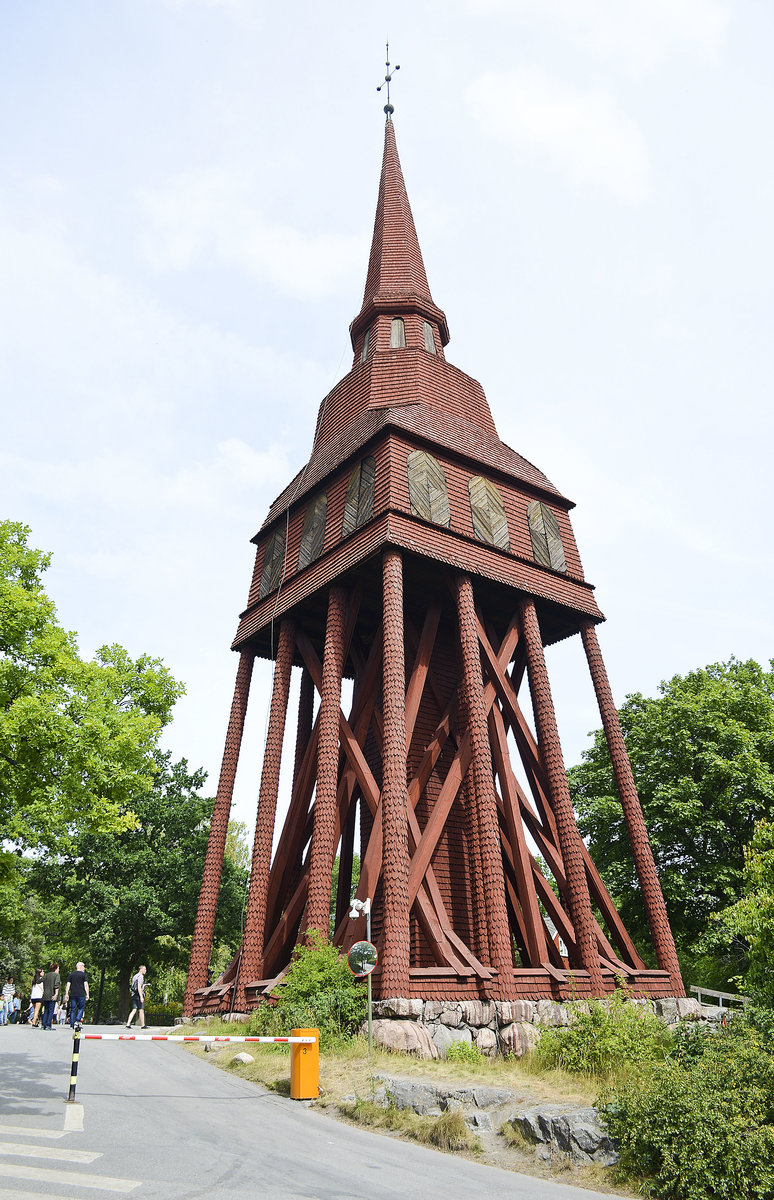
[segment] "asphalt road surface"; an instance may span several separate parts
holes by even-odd
[[[205,1197],[212,1200],[471,1200],[611,1200],[611,1196],[510,1173],[341,1124],[296,1101],[277,1096],[192,1056],[180,1044],[127,1042],[82,1042],[76,1104],[66,1104],[73,1041],[68,1027],[45,1031],[22,1026],[0,1027],[0,1200],[30,1200],[34,1197],[55,1197],[59,1200],[100,1200],[121,1195],[152,1200]]]

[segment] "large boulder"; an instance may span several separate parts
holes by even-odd
[[[412,999],[400,997],[377,1000],[373,1002],[373,1015],[381,1019],[388,1019],[392,1018],[418,1020],[422,1019],[424,1002],[420,999]]]
[[[498,1025],[503,1026],[516,1022],[532,1022],[536,1015],[536,1004],[532,1001],[519,999],[519,1000],[496,1002],[496,1006]]]
[[[497,1055],[498,1040],[497,1035],[494,1030],[486,1027],[477,1030],[474,1039],[474,1043],[477,1049],[484,1055],[489,1057]]]
[[[373,1039],[375,1044],[386,1050],[412,1054],[424,1059],[435,1059],[439,1057],[438,1051],[424,1025],[412,1020],[377,1019],[373,1021]]]
[[[577,1162],[594,1162],[606,1166],[619,1161],[616,1146],[604,1126],[596,1109],[592,1107],[575,1108],[561,1105],[546,1105],[532,1108],[515,1115],[511,1122],[519,1128],[525,1138],[540,1146],[560,1152]]]
[[[534,1049],[540,1038],[539,1030],[531,1022],[514,1022],[499,1031],[500,1041],[504,1053],[510,1054],[519,1059]]]
[[[472,1035],[470,1030],[463,1026],[456,1028],[440,1024],[432,1030],[432,1042],[436,1048],[438,1057],[445,1058],[451,1045],[458,1042],[464,1042],[469,1045],[472,1043]]]
[[[537,1002],[535,1020],[537,1024],[544,1026],[567,1026],[570,1022],[569,1012],[565,1006],[547,999],[542,999]]]
[[[494,1001],[470,1000],[461,1002],[461,1018],[466,1025],[478,1028],[488,1026],[495,1020],[496,1010]]]

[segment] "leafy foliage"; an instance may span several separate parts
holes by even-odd
[[[289,969],[275,992],[276,1004],[260,1006],[251,1016],[247,1025],[251,1033],[280,1036],[291,1028],[319,1028],[321,1047],[325,1048],[355,1035],[366,1016],[366,989],[363,983],[355,979],[337,948],[324,940],[317,930],[309,930],[306,943],[296,946]]]
[[[663,1061],[646,1064],[637,1073],[609,1090],[603,1101],[607,1128],[619,1142],[622,1173],[646,1177],[651,1195],[668,1200],[768,1200],[774,1193],[774,1072],[770,1037],[738,1017],[727,1030],[693,1036],[688,1054],[682,1046],[675,1055]]]
[[[747,951],[747,967],[743,980],[743,989],[764,1004],[774,1005],[774,821],[762,820],[756,825],[751,843],[746,847],[742,897],[733,905],[718,915],[713,927],[705,937],[705,943],[711,947],[719,944],[723,947],[736,939],[742,939]]]
[[[463,1041],[457,1041],[448,1046],[446,1054],[446,1058],[448,1062],[474,1065],[478,1065],[483,1060],[483,1056],[480,1050],[474,1044]]]
[[[683,958],[690,955],[713,915],[737,901],[741,895],[745,868],[744,847],[750,842],[756,820],[774,816],[774,676],[752,661],[740,662],[733,659],[663,682],[658,699],[630,694],[619,713],[674,933]],[[645,943],[650,940],[607,747],[600,731],[581,762],[568,773],[581,830],[628,927]],[[724,965],[726,979],[739,966],[730,961]]]
[[[32,871],[32,882],[42,895],[58,895],[69,902],[75,915],[75,930],[83,946],[88,946],[91,963],[119,975],[125,1004],[130,974],[141,963],[184,968],[200,889],[212,802],[198,793],[206,778],[203,771],[190,772],[185,759],[173,764],[170,754],[157,752],[155,783],[152,791],[141,793],[134,803],[134,827],[117,833],[91,832],[81,834],[71,851],[53,860],[38,862]],[[215,938],[238,939],[245,875],[228,856],[224,863]],[[149,971],[148,990],[152,1003],[163,1000]]]
[[[94,661],[84,661],[79,656],[74,634],[66,632],[57,622],[56,611],[41,582],[51,557],[27,545],[28,527],[5,520],[0,523],[0,838],[20,848],[59,850],[71,846],[75,831],[125,830],[133,824],[132,802],[152,788],[155,765],[153,755],[161,730],[183,690],[160,661],[144,655],[134,660],[118,645],[100,648]]]
[[[664,1026],[648,1008],[632,1001],[625,989],[618,988],[607,1002],[590,1001],[588,1014],[581,1012],[574,1024],[566,1028],[548,1028],[542,1031],[537,1050],[538,1063],[544,1067],[557,1067],[573,1072],[606,1077],[635,1063],[664,1058],[671,1044],[671,1038]]]

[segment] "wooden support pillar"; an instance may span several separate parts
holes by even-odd
[[[406,703],[402,558],[397,551],[387,551],[383,558],[383,764],[381,797],[383,836],[383,925],[384,933],[380,989],[383,997],[408,996],[410,945],[408,875],[407,759],[405,707]]]
[[[234,783],[240,751],[254,659],[253,651],[241,651],[218,785],[210,828],[201,888],[192,940],[190,962],[182,1014],[189,1016],[193,1015],[196,990],[206,986]]]
[[[335,842],[339,751],[339,733],[341,714],[341,687],[344,651],[344,624],[346,593],[340,585],[330,588],[322,671],[316,789],[313,827],[310,851],[310,868],[306,923],[307,929],[317,929],[327,941],[329,934],[332,871],[336,848]]]
[[[601,653],[594,625],[590,622],[581,627],[581,635],[597,700],[632,850],[636,870],[643,896],[643,900],[659,967],[671,975],[675,996],[684,996],[684,987],[670,924],[624,739]]]
[[[469,790],[475,792],[475,806],[479,835],[489,942],[490,964],[498,973],[496,992],[499,998],[508,999],[514,995],[512,943],[506,902],[505,885],[494,782],[492,756],[490,747],[472,582],[468,576],[459,575],[455,581],[462,665],[462,701],[471,740],[471,768],[468,780]]]
[[[263,956],[269,876],[286,716],[294,648],[294,622],[286,618],[281,624],[277,654],[274,670],[273,687],[258,803],[248,898],[245,920],[239,978],[233,1008],[243,1012],[246,1006],[245,983],[263,977]]]
[[[567,895],[582,968],[588,971],[593,993],[603,995],[604,989],[580,834],[576,824],[565,770],[537,615],[532,599],[524,599],[520,606],[523,636],[526,651],[528,676],[537,732],[540,754],[546,773],[566,877]]]

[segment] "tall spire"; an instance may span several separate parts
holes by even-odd
[[[445,314],[435,306],[430,291],[397,150],[393,120],[388,113],[385,129],[384,153],[372,243],[362,307],[351,326],[353,347],[358,334],[373,318],[376,313],[411,311],[419,312],[438,326],[442,345],[446,345],[449,337]]]

